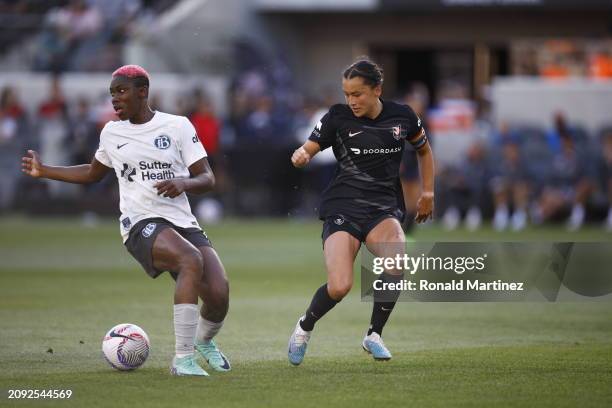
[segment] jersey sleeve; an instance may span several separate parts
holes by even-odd
[[[412,139],[416,138],[422,132],[423,128],[422,121],[414,111],[410,107],[406,105],[406,110],[405,115],[406,117],[405,121],[406,129],[406,140],[410,141]]]
[[[181,157],[187,168],[200,159],[207,157],[207,154],[204,147],[200,141],[194,127],[187,118],[182,118],[178,138],[178,143]]]
[[[315,127],[309,137],[309,140],[318,143],[320,146],[321,151],[333,145],[335,138],[337,130],[330,110],[329,112],[325,114]]]
[[[102,142],[104,135],[104,128],[101,132],[100,137],[100,141],[99,146],[94,156],[97,161],[110,168],[113,168],[112,163],[104,147]]]
[[[407,107],[405,124],[406,128],[406,140],[412,145],[415,150],[418,150],[426,145],[428,140],[425,130],[423,126],[422,121],[414,111],[408,106],[405,107]]]

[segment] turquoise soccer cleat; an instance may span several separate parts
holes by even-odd
[[[204,370],[196,363],[194,355],[190,355],[183,357],[174,357],[171,368],[171,374],[178,376],[209,376],[209,374]]]
[[[375,360],[385,361],[391,359],[392,355],[383,343],[382,339],[378,333],[373,332],[372,334],[366,335],[362,343],[362,346],[364,350],[372,355]]]
[[[210,340],[209,342],[201,343],[195,343],[195,348],[206,361],[213,370],[220,372],[226,372],[231,370],[230,364],[226,357],[218,348],[214,341]]]
[[[299,323],[302,318],[300,318],[297,323],[293,332],[289,340],[288,347],[288,356],[290,363],[297,366],[303,361],[307,347],[308,342],[311,336],[312,331],[304,331],[301,327]]]

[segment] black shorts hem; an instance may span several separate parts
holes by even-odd
[[[162,218],[148,218],[140,221],[134,225],[130,231],[129,236],[124,245],[128,251],[141,265],[147,274],[152,278],[156,278],[165,271],[154,268],[152,251],[156,237],[159,233],[167,228],[172,228],[184,238],[197,248],[203,246],[212,247],[212,244],[204,232],[198,228],[185,228],[179,227],[168,221]],[[169,271],[173,276],[176,280],[176,273],[173,271]]]
[[[343,231],[348,233],[360,242],[365,242],[368,235],[379,223],[388,218],[395,218],[401,223],[402,216],[400,211],[395,212],[386,212],[367,219],[360,219],[356,217],[349,217],[339,214],[325,218],[321,235],[323,247],[327,238],[336,232]]]

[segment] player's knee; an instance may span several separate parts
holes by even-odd
[[[328,283],[328,292],[330,297],[335,300],[338,301],[344,298],[350,291],[352,287],[352,281],[345,281],[343,282],[336,282]]]
[[[226,287],[210,288],[208,296],[204,300],[208,312],[209,318],[215,321],[220,321],[224,319],[228,311],[229,307],[229,299],[227,285]]]
[[[210,310],[227,310],[229,302],[229,283],[225,277],[224,277],[214,282],[205,284],[204,282],[200,282],[200,296]]]
[[[194,277],[194,278],[199,280],[203,272],[203,257],[199,251],[193,251],[186,254],[181,254],[179,261],[179,274],[186,274]]]
[[[211,300],[215,305],[217,309],[227,309],[229,301],[229,286],[227,280],[223,278],[223,281],[217,283],[210,288],[209,295]]]

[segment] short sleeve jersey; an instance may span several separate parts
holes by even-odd
[[[399,167],[406,140],[413,139],[424,131],[421,121],[409,106],[382,100],[383,109],[376,119],[355,116],[347,105],[339,104],[332,106],[315,127],[308,139],[320,145],[321,150],[331,147],[338,162],[334,177],[323,193],[319,214],[321,219],[340,214],[363,219],[367,219],[382,213],[393,213],[404,207],[399,176]]]
[[[114,170],[118,180],[120,196],[120,228],[123,241],[127,240],[131,227],[141,220],[146,218],[161,217],[180,227],[187,228],[201,228],[193,215],[185,192],[174,198],[159,196],[154,185],[158,182],[175,178],[190,178],[189,166],[208,155],[199,140],[194,128],[187,118],[160,112],[156,112],[151,120],[143,124],[133,124],[128,121],[107,122],[101,133],[99,147],[95,154],[95,159]]]

